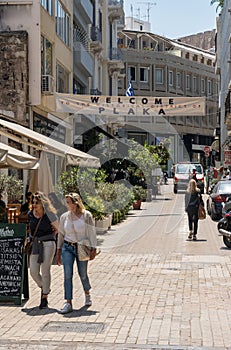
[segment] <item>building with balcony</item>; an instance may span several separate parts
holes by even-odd
[[[130,79],[136,96],[168,96],[172,97],[177,96],[194,97],[198,96],[206,98],[206,115],[202,117],[195,116],[155,117],[124,117],[123,121],[118,127],[119,131],[119,135],[129,138],[134,138],[141,143],[147,142],[150,144],[156,144],[166,139],[170,142],[172,162],[185,161],[185,160],[198,161],[205,165],[214,160],[211,157],[208,161],[204,156],[204,145],[211,145],[214,139],[213,134],[218,122],[218,94],[219,80],[215,73],[215,54],[208,51],[154,34],[145,30],[130,30],[127,25],[126,29],[120,32],[118,38],[118,44],[123,54],[123,59],[125,67],[124,71],[125,75],[124,79],[120,80],[118,88],[119,95],[125,95]]]
[[[118,34],[124,27],[124,21],[123,0],[109,0],[101,1],[93,1],[92,8],[93,14],[92,23],[90,27],[90,32],[89,51],[93,59],[93,73],[89,80],[89,94],[96,95],[118,95],[118,84],[119,80],[124,78],[120,71],[124,68],[122,53],[117,44],[117,38]],[[75,142],[77,147],[87,152],[91,143],[90,141],[88,146],[88,140],[92,141],[93,138],[97,138],[97,135],[102,132],[105,137],[113,133],[113,125],[94,115],[79,115],[75,117]]]
[[[0,36],[4,49],[0,58],[0,63],[3,74],[3,82],[1,86],[0,110],[2,118],[11,122],[15,122],[34,131],[58,142],[72,146],[74,138],[73,116],[66,113],[55,113],[55,93],[71,93],[75,90],[84,93],[89,93],[89,79],[93,74],[93,59],[88,47],[89,39],[89,30],[92,20],[93,12],[92,1],[86,1],[77,0],[73,1],[65,0],[43,0],[23,1],[19,0],[0,3]],[[55,182],[62,166],[59,156],[59,151],[53,151],[49,156],[49,162],[53,172],[53,182]],[[41,150],[38,145],[37,150]]]
[[[231,4],[231,0],[226,0],[228,1],[224,1],[222,10],[217,18],[217,29],[216,52],[216,72],[220,80],[220,127],[219,134],[216,136],[220,137],[221,153],[221,162],[228,166],[231,166],[231,59],[230,55],[231,45],[231,25],[230,20]]]

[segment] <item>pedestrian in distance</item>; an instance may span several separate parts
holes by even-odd
[[[44,309],[48,307],[48,294],[50,293],[51,281],[51,267],[56,249],[56,235],[58,232],[58,219],[55,208],[52,205],[48,197],[43,192],[36,192],[32,197],[32,210],[28,212],[28,217],[30,232],[30,237],[33,241],[32,252],[29,257],[30,274],[32,278],[41,290],[41,298],[39,308]]]
[[[189,233],[188,238],[189,239],[197,240],[198,222],[199,218],[198,217],[198,211],[199,205],[200,203],[204,204],[203,201],[200,191],[195,180],[191,179],[189,182],[185,195],[185,211],[187,212],[188,218]]]
[[[31,207],[32,191],[31,193],[30,191],[26,193],[25,201],[21,206],[20,210],[20,214],[18,218],[19,223],[28,223],[28,213],[30,209],[31,211]]]
[[[196,169],[194,167],[192,170],[192,174],[190,174],[190,179],[194,179],[197,183],[198,181],[196,173]]]
[[[28,215],[27,214],[30,209],[31,204],[32,192],[28,191],[30,192],[27,192],[25,197],[25,201],[21,206],[20,210],[20,214],[24,215]]]
[[[64,295],[66,302],[60,312],[62,314],[66,314],[73,311],[72,301],[73,299],[73,271],[74,263],[76,260],[78,272],[83,288],[85,295],[85,306],[91,306],[92,302],[90,292],[91,287],[88,275],[88,261],[86,260],[82,261],[78,255],[78,246],[79,242],[89,241],[92,249],[96,247],[97,240],[96,239],[96,234],[95,223],[91,213],[85,209],[80,196],[76,193],[70,193],[65,196],[66,200],[66,204],[68,208],[68,212],[64,213],[60,218],[57,252],[57,264],[60,265],[63,263],[64,273]]]

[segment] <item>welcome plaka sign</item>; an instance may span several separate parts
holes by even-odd
[[[111,117],[115,117],[116,115],[133,116],[167,116],[165,117],[174,116],[205,116],[205,97],[157,97],[147,96],[149,97],[141,96],[105,96],[64,94],[58,93],[56,95],[56,112],[64,112],[82,114],[91,114]]]

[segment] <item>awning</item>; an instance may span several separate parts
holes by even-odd
[[[29,186],[28,190],[33,193],[37,192],[35,191],[40,191],[47,194],[54,191],[52,176],[49,163],[48,160],[47,154],[45,152],[41,152],[39,162],[39,168],[30,172],[30,177]]]
[[[28,154],[17,149],[7,145],[8,144],[0,143],[0,168],[6,168],[27,169],[37,169],[39,165],[38,160],[38,159]]]
[[[100,162],[98,158],[91,155],[83,152],[72,147],[57,141],[53,140],[53,139],[38,133],[28,128],[22,126],[18,124],[7,121],[0,119],[0,134],[4,135],[11,139],[15,140],[18,142],[26,144],[35,149],[49,153],[55,154],[61,157],[64,157],[67,165],[78,165],[82,167],[100,167]],[[26,137],[27,141],[24,139]],[[11,132],[14,131],[14,133]]]

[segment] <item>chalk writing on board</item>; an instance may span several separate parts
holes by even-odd
[[[0,238],[3,237],[13,237],[15,232],[14,233],[14,229],[9,229],[9,228],[7,225],[6,227],[0,228]]]
[[[0,296],[14,296],[20,294],[21,285],[22,281],[23,255],[23,238],[18,238],[14,238],[2,239],[0,241]]]

